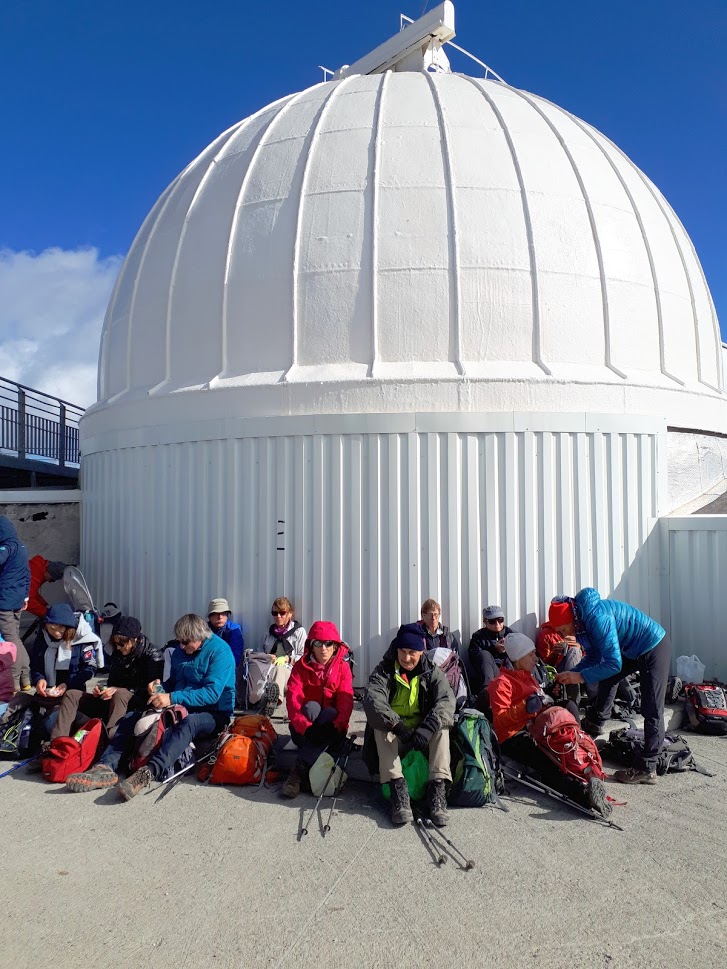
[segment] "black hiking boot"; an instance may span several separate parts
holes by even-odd
[[[427,797],[429,816],[433,824],[437,827],[443,827],[447,825],[449,819],[446,808],[447,807],[445,787],[445,782],[442,780],[433,780],[428,783],[427,788]]]
[[[391,799],[391,823],[398,826],[413,821],[413,814],[411,808],[409,793],[406,781],[402,776],[389,782]]]
[[[592,737],[596,738],[602,735],[604,731],[602,727],[593,721],[586,715],[581,721],[581,729]]]
[[[271,718],[275,712],[280,701],[280,694],[278,685],[274,683],[269,683],[264,687],[263,696],[263,700],[262,715]]]
[[[604,783],[599,778],[591,777],[588,782],[588,802],[590,807],[604,818],[608,818],[612,812],[612,806],[609,800]]]

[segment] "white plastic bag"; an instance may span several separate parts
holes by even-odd
[[[685,683],[689,683],[700,684],[704,682],[705,664],[701,663],[697,655],[690,656],[682,655],[677,658],[676,663],[676,675]]]

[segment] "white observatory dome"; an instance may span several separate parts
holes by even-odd
[[[235,389],[203,404],[195,393],[194,411],[251,416],[409,411],[583,410],[661,415],[672,425],[720,429],[724,426],[720,335],[710,294],[692,242],[667,202],[645,175],[602,133],[541,97],[499,83],[455,74],[389,72],[326,82],[275,103],[226,131],[181,173],[155,204],[125,260],[104,322],[98,402],[158,399],[152,420],[179,419],[180,391]]]

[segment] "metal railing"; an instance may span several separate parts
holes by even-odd
[[[0,450],[22,461],[35,460],[52,462],[60,467],[80,465],[79,439],[79,421],[85,409],[69,402],[0,376]]]

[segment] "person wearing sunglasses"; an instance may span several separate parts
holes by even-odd
[[[498,605],[490,605],[483,608],[483,626],[472,635],[468,650],[468,654],[473,673],[472,686],[475,693],[479,693],[495,678],[502,667],[512,668],[505,647],[505,637],[513,631],[505,623],[504,610]]]
[[[288,683],[286,702],[292,740],[299,750],[296,764],[283,785],[281,793],[288,798],[296,798],[309,769],[324,749],[332,753],[338,750],[345,739],[353,707],[353,679],[350,665],[347,661],[348,647],[342,640],[335,623],[318,620],[312,625],[305,643],[304,655],[293,667]]]
[[[294,606],[287,597],[279,597],[274,600],[271,609],[272,622],[262,644],[263,651],[268,655],[273,666],[269,681],[278,687],[278,704],[282,703],[293,666],[304,654],[307,636],[306,630],[294,617]]]
[[[617,771],[611,776],[618,782],[630,784],[657,784],[656,763],[664,742],[664,711],[665,695],[670,671],[671,649],[664,628],[650,617],[629,604],[615,600],[602,598],[595,588],[583,588],[574,598],[559,596],[550,603],[549,622],[564,639],[574,636],[585,652],[585,657],[571,670],[558,673],[556,679],[563,684],[597,684],[597,693],[582,722],[582,728],[594,737],[602,733],[604,725],[611,715],[614,701],[620,681],[637,670],[640,674],[641,710],[644,717],[644,740],[643,753],[634,767]]]
[[[244,650],[244,643],[241,626],[232,620],[232,613],[228,602],[225,598],[219,597],[211,600],[208,605],[208,623],[213,633],[227,643],[232,652],[236,668],[239,664]]]

